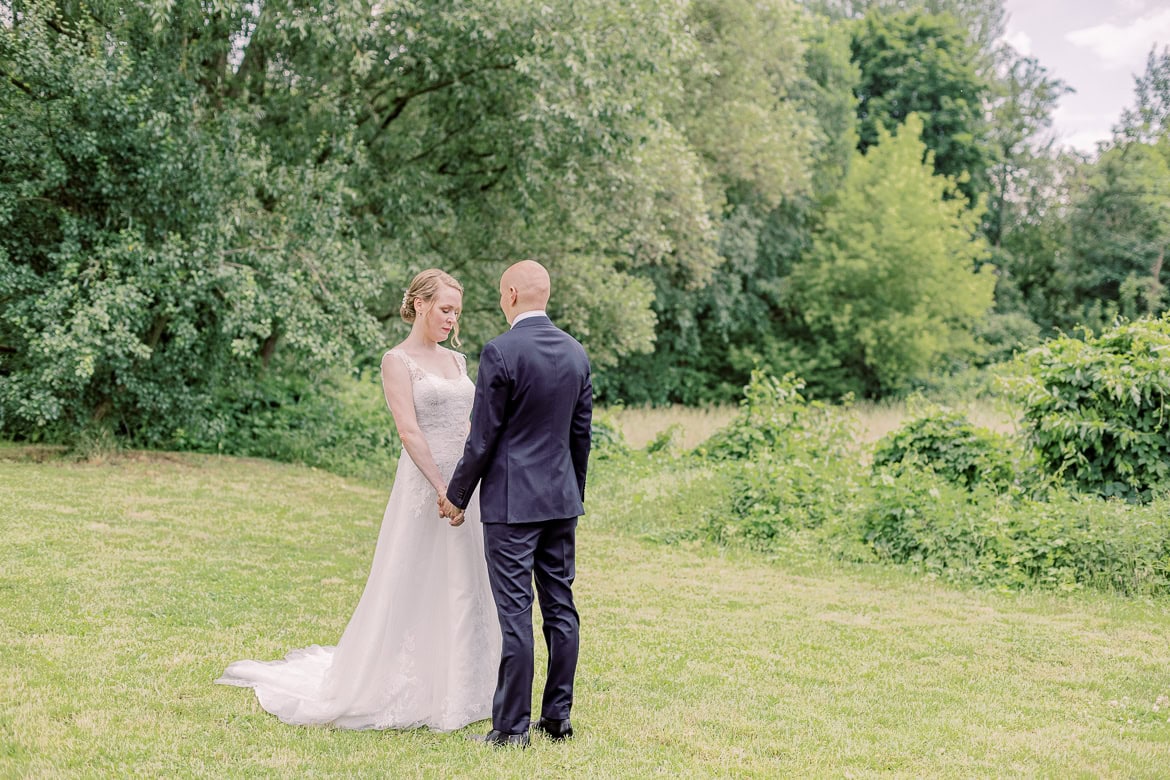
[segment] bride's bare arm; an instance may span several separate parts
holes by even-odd
[[[387,353],[382,357],[381,372],[384,395],[394,419],[399,437],[411,459],[440,496],[445,495],[446,485],[434,461],[432,453],[418,424],[414,409],[411,377],[404,361]]]

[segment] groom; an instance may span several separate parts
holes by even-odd
[[[548,671],[537,728],[558,742],[573,735],[570,718],[579,643],[579,621],[571,590],[575,574],[575,529],[583,504],[590,441],[592,394],[590,363],[581,344],[551,323],[544,310],[550,295],[550,277],[543,265],[527,259],[508,268],[500,279],[500,306],[512,329],[486,344],[480,358],[470,431],[463,456],[439,501],[441,513],[457,525],[477,483],[481,482],[480,505],[488,572],[502,633],[502,653],[492,712],[492,729],[482,740],[495,746],[529,744],[533,673],[532,583],[534,575],[548,651]]]

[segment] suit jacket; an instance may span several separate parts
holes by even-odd
[[[478,483],[482,523],[527,523],[575,517],[582,515],[588,457],[591,443],[592,388],[590,363],[581,344],[540,315],[527,318],[485,345],[480,358],[470,431],[463,455],[448,483],[447,495],[454,505],[465,509]]]

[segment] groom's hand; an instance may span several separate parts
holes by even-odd
[[[445,495],[440,495],[438,500],[440,516],[449,518],[449,524],[453,527],[459,527],[464,521],[464,511],[455,506]]]

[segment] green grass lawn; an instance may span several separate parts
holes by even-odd
[[[591,515],[580,525],[577,594],[584,627],[572,742],[558,745],[538,739],[528,751],[492,751],[461,737],[488,729],[486,721],[458,733],[349,732],[285,726],[258,708],[250,691],[211,684],[228,662],[241,658],[278,658],[291,648],[337,641],[364,583],[388,488],[355,483],[319,471],[265,462],[163,454],[122,456],[105,463],[33,462],[6,447],[0,464],[0,776],[713,777],[1167,776],[1170,765],[1170,603],[1094,595],[1011,594],[958,590],[911,578],[897,570],[769,560],[692,543],[668,545],[645,540],[654,493],[673,489],[653,475],[603,464],[591,479]]]

